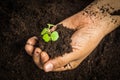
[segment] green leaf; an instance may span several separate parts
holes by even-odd
[[[55,31],[51,33],[51,39],[52,41],[56,41],[59,37],[59,35],[57,31]]]
[[[47,24],[49,29],[51,27],[56,25],[51,24]]]
[[[48,34],[44,34],[43,37],[42,37],[45,42],[49,42],[51,39],[49,35]]]
[[[43,35],[49,32],[49,29],[47,28],[45,28],[41,31],[41,35]]]

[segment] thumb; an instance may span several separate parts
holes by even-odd
[[[68,54],[67,53],[62,56],[57,57],[54,59],[49,60],[49,61],[44,64],[44,68],[45,72],[47,72],[55,70],[55,69],[63,67],[70,62],[74,60],[76,60],[76,56],[78,56],[78,53],[77,52],[75,53],[76,52],[72,52]]]

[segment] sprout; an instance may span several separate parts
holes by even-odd
[[[49,32],[48,28],[44,28],[41,33],[41,35],[43,35]]]
[[[51,34],[51,39],[52,41],[56,41],[59,37],[59,35],[57,31],[53,31]]]
[[[50,37],[48,34],[44,34],[43,37],[42,37],[45,42],[49,42],[51,38]]]
[[[53,41],[57,41],[59,37],[59,35],[57,31],[53,31],[53,32],[50,31],[50,27],[51,27],[55,26],[52,24],[47,24],[48,26],[48,28],[44,28],[41,32],[42,38],[45,42]]]

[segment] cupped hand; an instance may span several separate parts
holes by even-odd
[[[78,13],[66,19],[59,23],[60,24],[62,24],[68,28],[72,29],[76,29],[77,31],[73,34],[71,38],[72,40],[71,44],[73,51],[68,54],[66,53],[62,56],[56,57],[55,59],[51,59],[48,54],[44,51],[42,51],[39,47],[35,48],[34,49],[35,42],[36,44],[37,37],[35,37],[35,36],[29,39],[28,40],[25,46],[25,49],[28,54],[32,56],[35,63],[40,69],[42,69],[47,72],[52,71],[59,71],[70,70],[76,68],[90,53],[94,50],[101,40],[105,35],[112,31],[117,24],[116,25],[112,22],[110,21],[113,19],[117,20],[118,18],[119,17],[107,15],[106,17],[102,17],[105,15],[98,14],[97,18],[93,16],[93,17],[88,14],[84,11],[79,13]],[[56,29],[56,26],[55,26],[51,29],[54,30]],[[108,26],[110,27],[105,27]]]

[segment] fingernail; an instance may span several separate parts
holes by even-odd
[[[49,63],[45,66],[45,71],[48,72],[53,70],[53,64]]]

